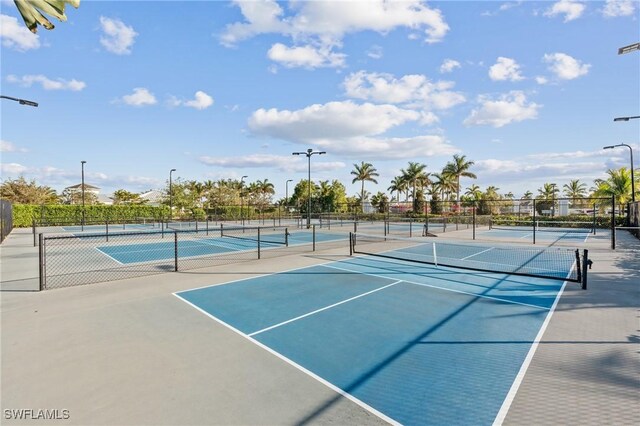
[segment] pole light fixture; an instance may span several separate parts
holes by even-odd
[[[288,198],[289,200],[288,193],[288,183],[293,181],[292,179],[288,179],[285,184],[286,189],[285,198],[285,206],[288,206]]]
[[[303,152],[293,152],[292,155],[306,155],[308,159],[308,200],[307,223],[308,230],[311,226],[310,218],[311,212],[311,183],[310,166],[311,156],[317,154],[317,155],[322,155],[327,153],[323,151],[314,151],[310,148]]]
[[[624,121],[628,121],[632,119],[640,119],[640,116],[627,116],[625,117],[618,117],[614,118],[613,122]]]
[[[170,209],[169,218],[171,221],[172,217],[172,173],[176,171],[176,169],[175,168],[170,170],[169,179],[169,205]]]
[[[38,103],[36,102],[24,99],[16,98],[8,96],[0,95],[0,99],[6,99],[18,102],[19,104],[28,106],[37,107],[38,107]]]
[[[623,143],[619,143],[621,144],[606,146],[602,148],[605,149],[613,149],[619,147],[624,146],[628,148],[630,152],[630,156],[631,176],[631,180],[632,198],[632,202],[635,202],[635,186],[634,173],[633,152],[632,147],[628,145]]]

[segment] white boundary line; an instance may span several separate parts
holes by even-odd
[[[287,324],[335,307],[354,300],[379,291],[395,285],[404,281],[402,280],[398,280],[392,283],[375,289],[350,298],[344,300],[322,308],[313,311],[288,320],[282,322],[248,334],[251,337]]]
[[[500,426],[505,419],[526,373],[541,340],[552,317],[556,307],[563,293],[568,281],[564,281],[562,286],[556,297],[554,302],[531,346],[523,363],[504,401],[493,423],[493,426]],[[570,275],[573,268],[572,269],[568,275]]]
[[[125,264],[121,262],[114,258],[110,255],[100,249],[100,247],[94,247],[94,249],[98,251],[100,254],[105,256],[111,259],[121,265],[123,265]]]
[[[496,297],[467,292],[462,290],[457,290],[445,287],[442,287],[425,283],[421,283],[407,280],[401,280],[401,282],[445,291],[467,295],[475,297],[493,300],[505,303],[531,307],[544,310],[548,310],[548,308],[536,305],[529,304]],[[361,271],[351,270],[325,264],[320,266],[351,272],[370,276],[380,278],[393,279],[383,275],[366,273]]]
[[[315,379],[340,395],[346,398],[390,424],[400,426],[400,423],[379,411],[350,394],[288,358],[248,335],[240,331],[229,324],[223,321],[183,298],[176,293],[171,293],[184,302],[225,327],[245,338],[259,347],[287,363],[302,372]]]
[[[468,256],[465,257],[459,260],[465,260],[470,258],[481,254],[494,249],[496,247],[491,247],[487,249],[486,249]]]

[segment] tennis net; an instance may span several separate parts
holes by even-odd
[[[583,288],[586,288],[586,266],[589,262],[586,249],[581,256],[580,250],[561,248],[533,248],[521,246],[487,245],[452,242],[437,242],[430,240],[393,237],[352,233],[350,237],[350,252],[399,260],[485,272],[510,274],[582,283]]]
[[[287,227],[224,227],[221,223],[220,230],[220,236],[234,239],[270,244],[283,245],[288,246],[288,239],[289,233]]]
[[[592,221],[556,221],[536,220],[535,222],[532,220],[518,220],[496,219],[491,219],[490,224],[490,229],[501,230],[533,230],[541,232],[587,233],[595,233],[595,223]]]

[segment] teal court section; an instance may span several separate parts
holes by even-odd
[[[463,272],[454,269],[412,264],[401,261],[363,256],[301,269],[182,292],[175,295],[251,340],[261,343],[304,370],[308,371],[349,395],[388,420],[406,424],[469,425],[491,424],[496,417],[563,286],[564,282],[488,273]],[[333,403],[329,400],[307,416],[310,421]]]

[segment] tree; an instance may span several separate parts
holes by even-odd
[[[139,194],[130,192],[126,190],[122,189],[117,189],[119,190],[114,191],[112,199],[115,205],[132,204],[143,204],[149,201],[145,199],[141,199]]]
[[[37,185],[35,179],[28,182],[22,176],[17,179],[4,181],[0,186],[0,196],[15,204],[58,204],[59,200],[56,191],[47,186],[41,186]]]
[[[425,172],[427,165],[415,162],[409,162],[406,170],[404,169],[401,170],[402,175],[402,179],[407,183],[407,186],[411,185],[412,189],[413,211],[417,211],[416,207],[416,189],[419,182],[421,186],[424,186],[428,180],[428,176]]]
[[[468,177],[474,179],[478,177],[469,171],[470,167],[475,163],[472,161],[467,161],[465,155],[459,156],[454,154],[453,161],[448,163],[443,170],[443,174],[447,174],[455,177],[455,189],[457,196],[456,200],[459,201],[460,197],[460,177]]]
[[[631,174],[629,169],[625,167],[622,167],[618,169],[611,169],[607,170],[608,179],[596,179],[594,182],[596,189],[593,195],[596,197],[609,197],[614,196],[619,206],[619,211],[623,211],[625,206],[631,199],[631,193],[632,189],[631,180]]]
[[[55,17],[61,21],[68,20],[64,12],[66,2],[67,3],[78,9],[81,0],[20,0],[15,3],[27,27],[32,33],[36,33],[38,24],[49,30],[53,29],[54,25],[42,14],[44,13]]]
[[[567,184],[563,184],[564,194],[567,198],[572,198],[571,203],[581,205],[584,198],[586,194],[586,184],[580,182],[578,178],[574,180],[572,180]]]
[[[389,202],[387,195],[379,191],[376,194],[371,197],[371,202],[372,206],[376,208],[379,213],[384,213],[387,211]]]
[[[397,176],[392,179],[390,186],[386,189],[390,191],[391,195],[391,201],[393,201],[393,192],[396,192],[396,200],[399,201],[401,192],[405,191],[406,187],[406,183],[402,178],[401,176]]]
[[[377,184],[377,180],[374,178],[379,176],[375,167],[370,163],[361,162],[361,165],[354,164],[354,170],[351,171],[351,175],[355,176],[352,181],[352,183],[359,181],[362,183],[360,197],[362,203],[362,207],[364,211],[364,201],[366,200],[365,196],[364,183],[365,181],[369,181]]]

